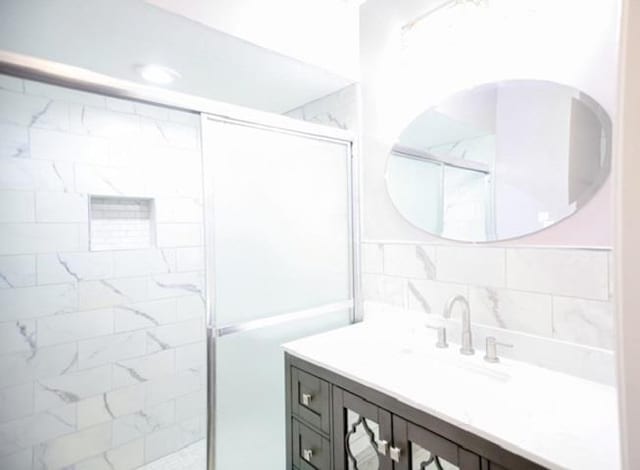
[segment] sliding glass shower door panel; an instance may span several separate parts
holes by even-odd
[[[214,189],[215,263],[215,308],[217,326],[222,326],[347,300],[351,298],[349,211],[349,147],[343,143],[320,141],[304,136],[239,125],[212,122],[210,136],[215,153],[210,154]]]
[[[351,195],[351,148],[349,142],[317,137],[289,131],[208,119],[204,123],[203,133],[207,173],[205,178],[212,191],[209,212],[212,252],[208,268],[215,353],[215,388],[215,470],[257,467],[266,470],[281,470],[285,464],[284,365],[281,343],[347,325],[353,311]]]

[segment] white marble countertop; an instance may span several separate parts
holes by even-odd
[[[284,344],[284,348],[288,353],[361,383],[491,441],[514,453],[552,469],[598,470],[620,468],[617,399],[615,388],[516,361],[503,359],[497,365],[483,361],[484,351],[477,350],[475,356],[461,356],[455,343],[446,349],[435,348],[435,333],[421,325],[369,321]]]

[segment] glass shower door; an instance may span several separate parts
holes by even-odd
[[[244,468],[282,469],[285,465],[284,368],[280,343],[349,324],[353,308],[350,173],[350,143],[286,131],[209,119],[204,120],[204,149],[207,168],[206,184],[211,186],[210,228],[213,248],[208,273],[215,331],[215,454],[216,470]]]

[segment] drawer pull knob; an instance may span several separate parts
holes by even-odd
[[[313,458],[313,453],[312,449],[303,449],[302,454],[303,459],[307,461],[307,462],[311,462],[312,456]]]
[[[377,450],[379,454],[384,455],[386,456],[389,446],[389,445],[388,441],[384,440],[378,440],[377,443]]]
[[[302,396],[302,404],[305,406],[309,406],[311,403],[313,397],[312,395],[307,393],[303,393]]]
[[[390,456],[392,460],[396,462],[400,462],[401,450],[400,448],[391,446],[393,447],[390,448]]]

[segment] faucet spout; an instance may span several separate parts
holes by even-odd
[[[475,352],[473,348],[471,327],[470,308],[468,301],[463,295],[456,295],[449,300],[445,306],[443,314],[444,318],[451,318],[454,305],[459,302],[462,304],[463,308],[461,320],[462,320],[461,347],[459,353],[466,355],[473,355]]]

